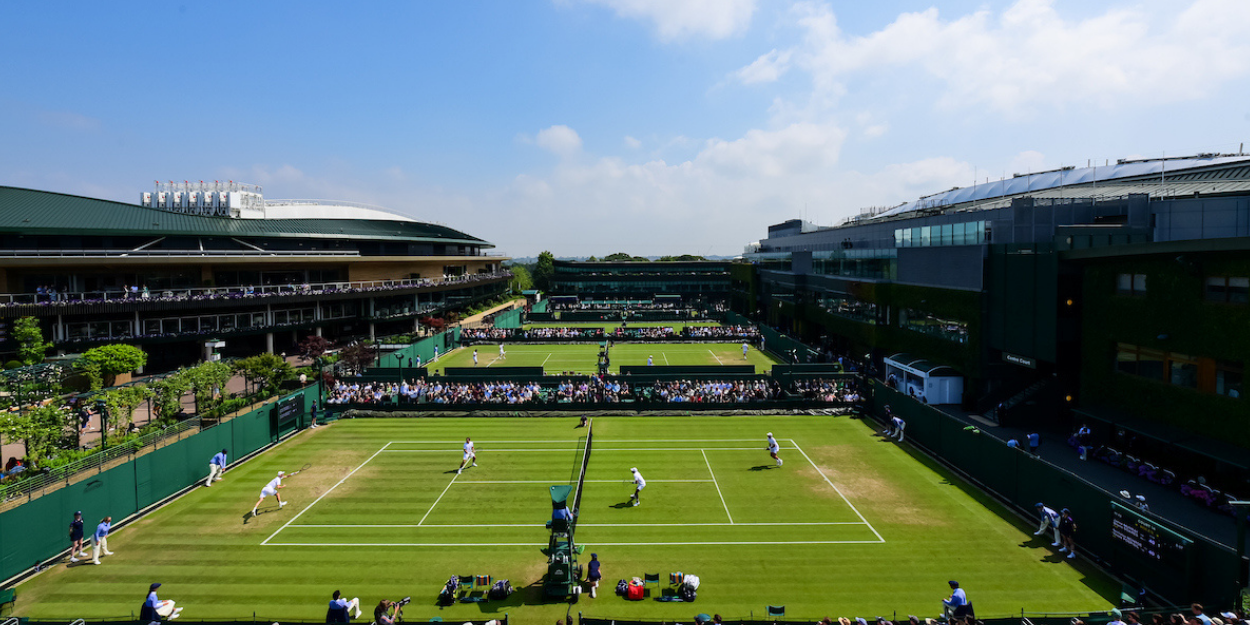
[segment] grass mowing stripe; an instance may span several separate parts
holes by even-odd
[[[422,525],[431,512],[432,512],[439,502],[455,482],[457,477],[461,474],[458,470],[448,484],[426,513],[422,518],[418,525]]]
[[[351,471],[334,485],[319,496],[310,504],[304,508],[281,527],[268,537],[260,544],[265,545],[275,536],[291,524],[323,498],[366,465],[391,444],[389,442],[379,449],[361,464]]]
[[[733,524],[733,519],[720,488],[705,451],[700,450],[709,471],[712,476],[712,481],[721,500],[730,523]]]
[[[824,480],[825,482],[829,484],[865,524],[869,527],[878,538],[880,542],[884,543],[885,541],[878,531],[871,525],[863,515],[849,500],[833,482],[825,475],[800,446],[793,439],[789,439],[795,446],[798,450]]]
[[[866,525],[861,522],[786,522],[764,523],[620,523],[579,524],[579,527],[712,527],[743,526],[817,526],[840,525]],[[546,524],[429,524],[425,525],[405,524],[304,524],[289,526],[293,528],[369,528],[466,528],[489,527],[541,527],[546,528]]]

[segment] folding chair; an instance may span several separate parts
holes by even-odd
[[[767,605],[767,616],[780,618],[785,616],[785,605],[776,606],[772,605]]]
[[[654,584],[658,590],[660,586],[660,573],[650,574],[644,573],[643,580],[644,592],[646,589],[647,585]]]

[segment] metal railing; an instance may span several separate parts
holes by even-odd
[[[7,258],[48,257],[84,257],[88,258],[99,257],[115,258],[122,257],[172,257],[231,256],[297,256],[302,257],[317,256],[356,257],[360,256],[359,251],[329,251],[269,250],[236,249],[232,250],[186,250],[166,249],[150,250],[128,249],[85,249],[81,250],[63,249],[49,249],[47,250],[0,250],[0,257]]]
[[[171,439],[180,441],[187,432],[195,433],[202,429],[201,418],[197,416],[91,454],[83,459],[41,472],[11,484],[0,486],[0,506],[5,506],[21,499],[32,499],[37,495],[42,496],[46,491],[56,489],[69,484],[77,477],[90,472],[100,473],[109,465],[123,459],[127,461],[150,448],[159,448],[162,443]]]
[[[383,291],[435,287],[470,283],[512,277],[511,271],[501,271],[488,274],[470,274],[452,277],[361,281],[342,281],[277,285],[181,288],[139,291],[103,290],[72,292],[0,294],[0,307],[22,305],[64,306],[86,304],[112,304],[136,302],[189,301],[260,298],[279,296],[291,296]]]

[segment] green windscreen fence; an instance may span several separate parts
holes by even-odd
[[[759,328],[762,338],[761,349],[770,352],[788,364],[816,363],[820,356],[816,350],[797,340],[761,324]],[[729,325],[756,325],[751,320],[736,312],[726,312],[725,317],[725,323]]]
[[[55,557],[70,546],[66,531],[75,511],[81,510],[89,534],[104,516],[111,516],[116,523],[206,477],[209,460],[224,447],[234,461],[277,441],[273,401],[178,441],[162,444],[115,467],[92,474],[79,474],[71,478],[71,483],[0,514],[0,579],[7,579],[39,563]],[[318,396],[319,386],[315,384],[281,399],[303,402],[304,412],[298,417],[301,428],[306,424],[308,409]]]
[[[534,304],[531,308],[532,313],[549,313],[549,301],[545,299]]]
[[[415,366],[418,361],[423,365],[428,364],[434,359],[436,349],[440,356],[452,350],[459,344],[460,328],[456,327],[422,339],[394,352],[379,356],[378,368],[395,368]]]
[[[501,313],[494,318],[493,323],[495,328],[509,329],[522,328],[522,319],[523,309],[519,308],[514,309]]]
[[[1155,516],[1149,520],[1162,528],[1191,542],[1165,558],[1154,557],[1133,546],[1135,533],[1144,531],[1136,524],[1128,531],[1123,519],[1116,519],[1114,506],[1121,497],[1103,489],[1081,477],[1016,448],[1009,447],[1001,439],[969,429],[965,423],[873,380],[871,410],[881,420],[886,406],[906,422],[906,440],[925,449],[1032,519],[1037,501],[1056,509],[1069,508],[1080,526],[1079,543],[1118,575],[1143,586],[1175,603],[1199,602],[1227,606],[1237,594],[1238,558],[1234,550]]]

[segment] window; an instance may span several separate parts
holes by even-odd
[[[1133,274],[1123,273],[1118,275],[1117,280],[1117,293],[1125,295],[1145,295],[1147,288],[1147,278],[1145,274]]]
[[[913,331],[960,343],[966,343],[969,337],[968,324],[963,321],[937,316],[927,312],[908,308],[904,308],[899,310],[899,327]]]
[[[1213,276],[1207,278],[1205,300],[1215,302],[1244,304],[1250,303],[1250,277],[1235,277]]]
[[[1234,398],[1240,398],[1244,396],[1243,391],[1243,368],[1234,363],[1226,362],[1217,362],[1215,392],[1218,394]]]

